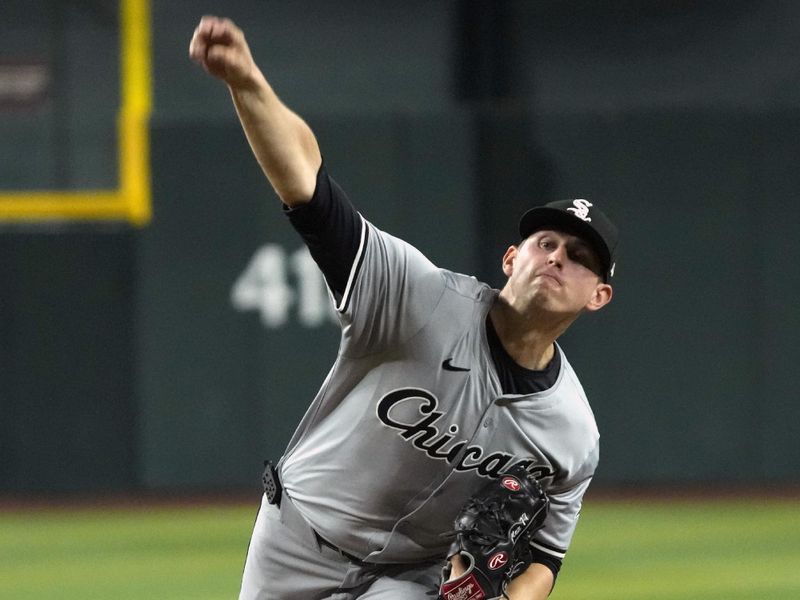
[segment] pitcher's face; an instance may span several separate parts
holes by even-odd
[[[611,286],[603,282],[601,262],[589,244],[577,236],[557,231],[542,230],[536,232],[517,246],[509,247],[503,259],[503,270],[508,278],[505,289],[508,293],[507,299],[523,311],[526,304],[555,313],[576,315],[585,310],[597,310],[609,302],[612,294]]]

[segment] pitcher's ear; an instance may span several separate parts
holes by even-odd
[[[596,287],[594,293],[585,307],[587,311],[595,311],[599,310],[609,303],[613,296],[613,289],[611,285],[606,283],[599,283]]]
[[[514,267],[514,263],[518,252],[518,246],[512,245],[509,246],[504,255],[502,261],[502,270],[506,277],[510,277],[513,272]]]

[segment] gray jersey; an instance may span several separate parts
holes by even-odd
[[[455,516],[467,498],[491,478],[517,462],[531,463],[551,499],[551,512],[535,540],[536,548],[562,559],[575,529],[583,495],[597,466],[599,437],[593,415],[577,377],[562,352],[561,368],[553,388],[530,395],[504,395],[490,355],[485,320],[498,292],[473,278],[437,268],[415,248],[364,221],[360,246],[343,296],[337,306],[343,331],[337,359],[293,437],[279,467],[284,489],[302,515],[322,537],[347,552],[374,563],[405,563],[444,556]]]

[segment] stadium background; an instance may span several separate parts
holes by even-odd
[[[225,14],[241,24],[264,71],[284,100],[306,118],[317,133],[329,169],[364,214],[379,226],[416,244],[442,267],[472,273],[499,286],[499,261],[523,208],[546,199],[590,197],[606,205],[623,231],[613,304],[579,323],[562,341],[591,398],[604,442],[595,490],[758,490],[759,498],[783,496],[800,482],[798,359],[800,252],[797,158],[800,154],[800,4],[786,0],[430,1],[181,1],[6,0],[0,8],[0,362],[0,497],[13,499],[138,497],[148,494],[255,492],[262,458],[278,456],[333,359],[338,333],[325,309],[324,291],[248,150],[225,89],[188,62],[187,43],[201,13]]]
[[[249,486],[255,481],[262,457],[278,455],[334,356],[337,329],[314,313],[317,292],[294,254],[300,249],[245,143],[225,90],[187,61],[188,38],[202,12],[226,13],[240,23],[276,89],[317,131],[328,165],[362,212],[383,228],[412,240],[439,264],[499,283],[499,260],[523,208],[542,199],[588,196],[608,205],[623,231],[614,302],[605,313],[581,322],[563,342],[587,387],[605,440],[598,484],[797,483],[799,406],[797,389],[800,259],[797,155],[800,148],[800,48],[795,39],[800,7],[790,2],[267,2],[151,2],[152,111],[149,118],[152,218],[141,226],[89,217],[23,220],[5,194],[1,247],[0,491],[57,491]],[[116,2],[4,2],[2,65],[35,64],[47,74],[42,93],[22,100],[6,92],[0,118],[1,192],[96,190],[117,186],[120,28]],[[248,266],[274,265],[278,274],[248,277],[254,295],[234,305],[231,292]]]

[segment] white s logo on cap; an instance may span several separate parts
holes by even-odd
[[[588,201],[584,199],[575,199],[573,202],[574,207],[568,208],[565,210],[572,212],[577,217],[587,222],[591,222],[591,218],[588,217],[589,207],[594,205]]]

